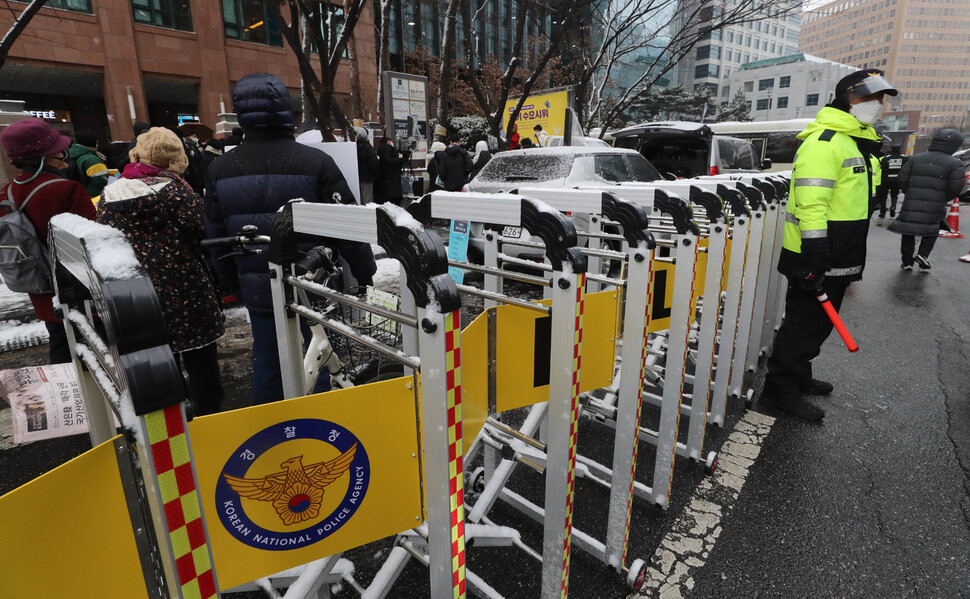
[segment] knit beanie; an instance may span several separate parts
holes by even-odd
[[[136,146],[129,153],[129,157],[132,162],[140,162],[153,165],[180,174],[188,167],[188,161],[182,143],[174,133],[165,127],[153,127],[138,136]]]

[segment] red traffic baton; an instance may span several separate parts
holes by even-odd
[[[828,298],[827,294],[823,291],[820,291],[817,298],[825,312],[843,341],[847,348],[851,352],[856,352],[859,348]]]

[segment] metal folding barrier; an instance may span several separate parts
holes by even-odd
[[[421,530],[402,541],[407,549],[422,557],[430,568],[432,596],[464,597],[466,583],[463,485],[462,476],[463,447],[459,308],[461,304],[454,281],[447,275],[447,259],[440,240],[429,233],[403,209],[389,203],[375,208],[290,201],[276,217],[269,254],[273,295],[285,396],[292,397],[302,394],[304,380],[302,343],[298,317],[303,317],[324,325],[334,325],[324,316],[298,303],[294,288],[301,287],[320,293],[328,292],[301,281],[296,272],[296,234],[377,244],[402,264],[407,274],[406,284],[416,308],[419,356],[397,355],[398,359],[417,371],[421,403],[422,468],[426,523]],[[399,319],[406,324],[412,324],[408,314],[402,314]]]

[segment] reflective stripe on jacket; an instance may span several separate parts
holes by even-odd
[[[860,278],[864,264],[870,200],[882,178],[878,158],[862,151],[854,138],[879,142],[880,138],[871,127],[863,124],[850,114],[836,108],[824,107],[811,125],[797,137],[804,140],[798,150],[794,164],[783,241],[783,255],[778,268],[786,274],[792,264],[800,262],[794,254],[813,262],[827,264],[830,268],[827,275]]]

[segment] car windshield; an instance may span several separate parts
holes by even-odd
[[[591,181],[615,183],[626,182],[647,182],[661,179],[659,172],[645,159],[641,155],[630,153],[628,154],[595,154],[577,157],[576,164],[570,177],[571,182],[584,181]]]
[[[491,159],[474,180],[480,182],[537,181],[535,182],[563,179],[569,175],[573,160],[575,156],[567,154],[546,155],[538,154],[527,154],[514,151],[499,153]]]

